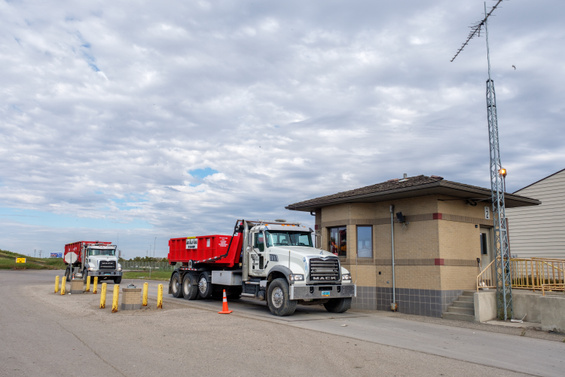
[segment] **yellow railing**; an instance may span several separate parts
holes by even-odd
[[[565,291],[565,260],[561,259],[529,258],[511,258],[510,262],[511,280],[513,289],[527,289],[535,291],[540,290],[544,295],[546,291]],[[488,288],[496,288],[496,278],[495,261],[492,261],[477,277],[477,290]]]
[[[488,289],[492,288],[495,289],[497,288],[496,283],[496,277],[497,279],[494,260],[486,267],[485,267],[477,277],[477,291],[480,289]]]

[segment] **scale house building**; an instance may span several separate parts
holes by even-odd
[[[344,267],[351,272],[357,287],[357,296],[353,301],[352,308],[370,310],[395,310],[403,313],[435,317],[441,317],[449,305],[465,291],[476,289],[476,278],[483,266],[487,266],[493,259],[493,227],[491,193],[490,189],[449,181],[437,176],[408,176],[402,178],[287,205],[286,209],[309,212],[315,216],[315,229],[316,245],[338,255]],[[540,205],[538,200],[522,196],[505,193],[506,208]]]

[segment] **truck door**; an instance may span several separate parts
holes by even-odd
[[[249,258],[250,274],[253,276],[265,276],[266,259],[265,256],[265,245],[264,232],[258,232],[252,233],[252,246],[251,251],[249,254]]]

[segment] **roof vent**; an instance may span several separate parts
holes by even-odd
[[[430,177],[436,179],[440,180],[443,180],[443,177],[435,175],[433,175]]]
[[[408,180],[407,173],[404,173],[403,176],[403,178],[398,181],[400,182],[404,182]]]

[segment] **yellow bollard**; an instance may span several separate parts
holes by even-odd
[[[157,308],[162,308],[163,300],[163,284],[159,284],[158,287],[157,305]]]
[[[88,276],[86,278],[86,286],[85,290],[86,292],[90,292],[90,284],[91,278],[92,277]]]
[[[64,276],[62,277],[61,290],[61,295],[65,295],[66,285],[66,276]]]
[[[142,304],[142,306],[147,306],[148,302],[148,284],[146,281],[143,286]]]
[[[112,309],[112,313],[114,313],[118,311],[119,292],[119,286],[118,284],[114,284],[113,293]]]
[[[56,276],[55,282],[54,293],[58,293],[59,291],[59,281],[60,277],[58,276]]]
[[[96,294],[97,293],[98,277],[96,276],[94,277],[93,288],[93,294]]]
[[[101,289],[100,306],[101,309],[105,309],[106,297],[107,283],[103,283]]]

